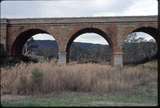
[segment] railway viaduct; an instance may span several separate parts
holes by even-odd
[[[157,24],[158,17],[156,16],[134,16],[130,17],[92,17],[60,18],[41,18],[13,19],[2,19],[0,20],[1,24],[0,35],[1,39],[0,43],[4,48],[7,53],[8,56],[13,56],[13,57],[22,55],[22,50],[23,46],[27,40],[31,37],[36,34],[42,33],[46,33],[51,35],[54,36],[55,40],[57,41],[59,53],[58,51],[58,63],[63,64],[69,62],[69,55],[70,47],[74,39],[80,35],[84,33],[96,33],[100,35],[106,39],[112,48],[112,65],[115,66],[123,66],[123,56],[122,45],[127,37],[129,33],[136,32],[142,32],[146,33],[150,35],[156,40],[158,47],[158,53],[160,50],[160,43],[158,37],[159,36],[158,31],[158,22]]]

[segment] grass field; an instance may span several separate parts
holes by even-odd
[[[16,99],[11,99],[6,101],[2,101],[2,106],[156,106],[157,104],[157,97],[155,96],[145,96],[138,94],[140,95],[121,95],[111,94],[109,95],[105,94],[101,94],[76,92],[61,92],[63,93],[51,94],[40,96],[23,96],[19,97],[13,96],[12,98],[16,97],[14,98]],[[6,96],[2,97],[5,98],[5,97]],[[12,96],[11,94],[10,96]],[[8,97],[9,99],[9,96]]]
[[[1,102],[2,106],[156,106],[158,102],[157,97],[158,99],[157,88],[157,63],[154,61],[136,66],[126,66],[122,69],[118,68],[114,68],[110,66],[97,64],[77,64],[61,65],[57,65],[51,62],[34,64],[26,64],[22,63],[17,65],[14,67],[2,68],[1,77]]]

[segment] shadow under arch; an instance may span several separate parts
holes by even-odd
[[[113,43],[110,37],[103,31],[97,28],[86,28],[79,30],[79,31],[72,35],[67,44],[66,51],[67,55],[66,53],[66,62],[69,63],[70,52],[70,48],[74,40],[75,39],[79,36],[85,33],[94,33],[98,34],[104,38],[109,44],[109,47],[110,45],[113,50],[112,45],[113,47]]]
[[[158,60],[159,56],[160,48],[159,35],[158,37],[159,34],[158,29],[157,29],[153,27],[140,27],[138,28],[137,28],[129,33],[128,34],[128,35],[132,33],[136,32],[140,32],[148,34],[155,39],[157,46],[157,50],[156,55],[155,55]],[[143,63],[148,62],[146,59],[144,62],[141,63]],[[127,39],[128,36],[125,38]]]
[[[28,39],[37,34],[43,33],[47,34],[51,34],[50,33],[44,30],[40,29],[30,29],[25,31],[21,33],[20,33],[14,42],[11,48],[11,56],[16,57],[23,57],[22,50],[25,43]],[[58,47],[58,43],[57,42],[55,38],[56,43],[57,43],[57,47]]]

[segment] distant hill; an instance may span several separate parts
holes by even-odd
[[[48,40],[35,40],[32,42],[30,42],[30,49],[33,53],[35,55],[48,57],[51,58],[49,57],[53,58],[51,57],[57,58],[58,54],[57,56],[58,52],[58,47],[56,41]]]
[[[56,41],[48,40],[33,40],[36,41],[32,44],[35,45],[35,46],[43,49],[46,48],[58,48],[57,45]]]
[[[96,44],[87,43],[73,42],[70,49],[70,59],[71,61],[86,62],[106,62],[111,61],[112,50],[110,46],[106,45]],[[123,45],[124,57],[124,63],[128,64],[131,63],[139,63],[156,58],[156,54],[157,48],[155,43],[153,42],[142,42],[140,43],[126,43]],[[34,40],[34,42],[30,43],[32,52],[37,55],[40,56],[45,56],[51,58],[57,58],[58,56],[58,47],[56,41],[46,40]]]

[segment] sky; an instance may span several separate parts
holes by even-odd
[[[21,0],[22,1],[18,0],[15,1],[11,0],[9,1],[2,1],[1,4],[1,18],[42,18],[63,17],[93,17],[106,16],[104,17],[111,16],[138,16],[157,15],[158,13],[158,5],[157,0],[46,0],[42,1],[32,0],[25,0],[27,1]],[[94,34],[84,34],[84,36],[80,36],[82,37],[77,39],[82,42],[85,40],[94,42],[95,44],[98,40],[99,43],[104,43],[103,39],[101,36]],[[45,39],[51,39],[46,36],[42,36],[44,40]]]
[[[108,45],[108,42],[101,36],[95,33],[86,33],[84,34],[83,34],[77,37],[74,41],[75,42],[92,43],[95,44],[99,44]],[[55,40],[53,36],[48,34],[36,34],[38,35],[34,35],[33,38],[36,40]]]

